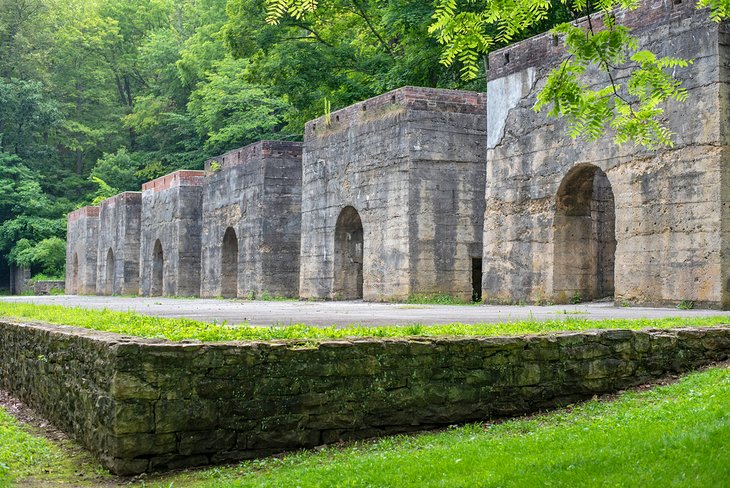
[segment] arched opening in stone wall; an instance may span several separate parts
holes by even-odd
[[[155,241],[153,251],[152,274],[150,296],[159,296],[163,295],[164,287],[164,256],[162,246],[159,239]]]
[[[482,258],[476,258],[472,257],[472,274],[471,278],[472,286],[472,302],[478,303],[482,301],[482,265]]]
[[[221,296],[228,298],[235,298],[238,294],[238,241],[235,230],[232,227],[228,227],[225,232],[222,244],[221,284]]]
[[[79,263],[78,254],[74,251],[72,263],[71,282],[71,287],[70,294],[78,294],[79,290]]]
[[[565,301],[582,301],[614,296],[614,272],[616,244],[615,229],[615,201],[610,181],[604,172],[594,165],[582,164],[572,169],[562,181],[557,194],[557,203],[554,225],[553,290],[557,299]]]
[[[114,253],[112,249],[110,248],[107,253],[106,260],[105,269],[104,292],[105,295],[113,295],[114,291],[115,271],[115,262]]]
[[[363,258],[364,236],[361,219],[356,209],[351,206],[347,206],[341,212],[337,219],[335,231],[334,278],[334,298],[339,299],[363,299]]]

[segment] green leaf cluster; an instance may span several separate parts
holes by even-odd
[[[697,0],[697,8],[710,8],[710,15],[713,20],[717,22],[726,19],[730,16],[730,0]]]
[[[668,69],[688,66],[692,61],[673,57],[658,57],[648,50],[637,51],[638,42],[627,27],[616,25],[611,17],[604,18],[605,29],[596,32],[567,23],[554,28],[554,34],[564,37],[569,56],[549,76],[544,87],[538,95],[534,110],[539,111],[550,105],[549,116],[565,118],[569,133],[574,138],[582,136],[592,141],[601,138],[609,127],[615,132],[614,140],[619,145],[630,141],[651,149],[672,145],[672,132],[660,122],[664,104],[669,100],[684,101],[687,96],[686,91]],[[605,85],[594,87],[597,73],[605,79]],[[624,81],[618,78],[619,74],[629,72]]]
[[[36,269],[43,275],[59,277],[65,275],[66,244],[64,240],[57,237],[51,237],[34,244],[27,239],[20,239],[9,254],[9,260],[20,267]]]

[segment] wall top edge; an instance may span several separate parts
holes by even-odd
[[[142,195],[141,191],[126,191],[128,192],[123,192],[107,199],[103,201],[99,204],[99,207],[114,205],[118,203],[124,203],[128,202],[133,203],[141,202]]]
[[[99,217],[99,210],[100,210],[98,206],[87,206],[78,209],[68,214],[68,220],[71,221],[76,220],[83,217]]]
[[[219,156],[213,157],[206,161],[204,170],[209,171],[211,162],[217,162],[223,169],[246,164],[256,159],[264,159],[272,157],[296,159],[301,157],[303,149],[303,143],[295,141],[262,140],[227,152]]]
[[[399,109],[472,114],[486,114],[487,93],[459,90],[406,86],[385,93],[332,112],[329,116],[323,116],[305,123],[305,136],[314,135],[317,126],[324,127],[329,117],[331,124],[340,124],[356,122],[364,117],[376,116],[380,113]]]
[[[25,322],[2,319],[0,326],[28,328],[45,333],[50,333],[68,337],[76,337],[100,343],[104,343],[111,347],[139,347],[150,349],[197,351],[203,349],[229,349],[233,348],[250,349],[268,348],[273,350],[282,349],[292,349],[301,350],[303,345],[312,350],[320,349],[354,347],[365,345],[402,345],[427,346],[469,344],[478,344],[499,346],[518,345],[526,342],[545,341],[551,342],[563,339],[573,340],[587,339],[623,340],[631,336],[642,335],[662,335],[667,336],[688,335],[702,335],[715,333],[730,334],[730,325],[721,325],[702,327],[679,327],[664,329],[651,328],[635,330],[627,329],[594,329],[582,331],[558,331],[546,334],[531,334],[512,336],[490,336],[486,337],[470,336],[458,337],[448,336],[440,337],[434,336],[422,337],[382,338],[376,337],[372,338],[328,339],[317,341],[291,339],[263,341],[229,341],[215,342],[179,341],[175,342],[163,339],[143,338],[71,326],[57,325],[38,322]]]
[[[565,51],[562,41],[550,32],[546,32],[491,52],[489,56],[488,81],[495,80],[524,70],[531,67],[556,66],[565,55]],[[697,16],[706,18],[708,24],[721,25],[710,21],[708,9],[696,10],[695,2],[670,0],[641,0],[639,7],[633,10],[621,9],[615,9],[614,14],[618,23],[631,28],[634,35],[688,18]],[[590,19],[594,29],[599,30],[603,28],[603,14],[593,14]],[[584,17],[574,22],[583,28],[588,26],[588,17]]]
[[[201,170],[179,170],[143,184],[142,191],[160,191],[175,187],[188,186],[202,186],[205,172]]]

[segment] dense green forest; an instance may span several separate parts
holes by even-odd
[[[483,71],[475,80],[463,81],[458,63],[448,67],[439,63],[441,48],[427,29],[435,9],[431,0],[333,0],[302,19],[286,18],[278,25],[267,24],[264,0],[0,0],[0,264],[0,275],[8,275],[7,262],[30,267],[51,276],[63,274],[65,216],[69,211],[126,190],[138,190],[142,182],[181,168],[200,169],[206,158],[263,138],[300,140],[305,121],[323,114],[325,100],[335,109],[404,85],[451,87],[484,90]],[[535,31],[545,29],[568,14],[558,7]]]

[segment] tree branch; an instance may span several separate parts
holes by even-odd
[[[361,3],[358,2],[358,0],[352,0],[353,4],[354,5],[372,33],[378,39],[381,44],[385,49],[391,57],[396,57],[395,54],[388,44],[377,31],[373,25],[370,19],[364,10]]]

